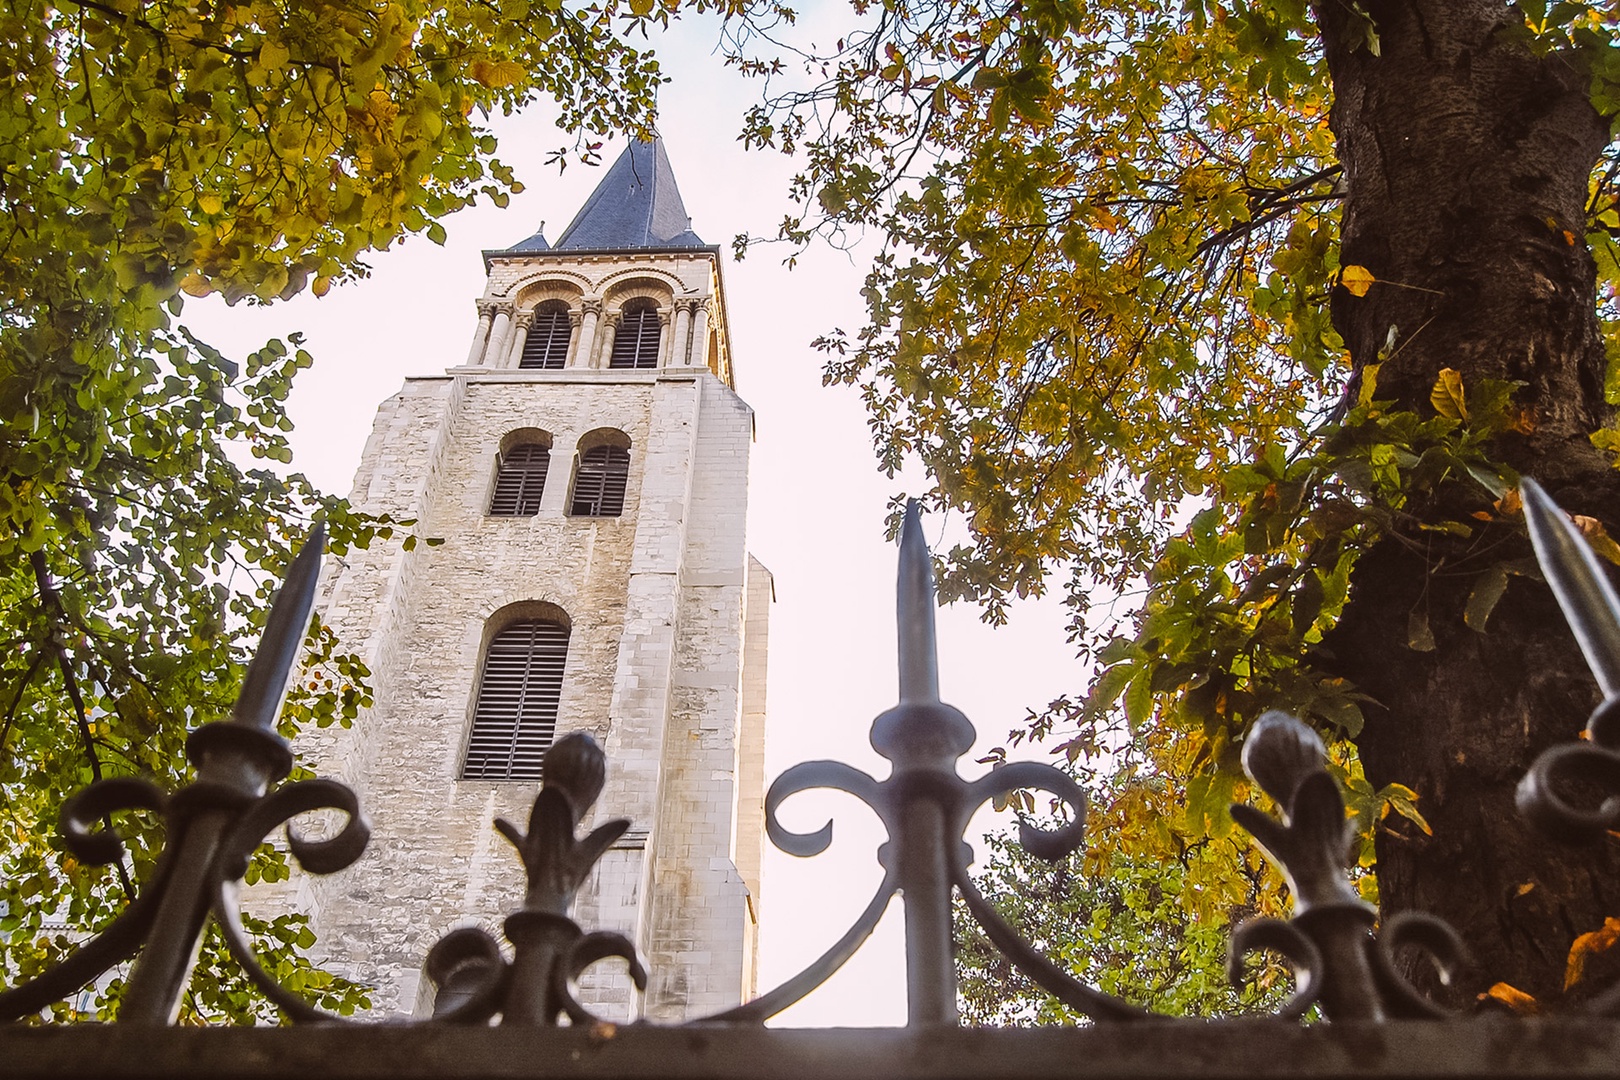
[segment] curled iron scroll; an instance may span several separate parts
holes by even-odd
[[[363,853],[371,832],[352,790],[336,781],[316,779],[286,785],[256,801],[245,813],[222,844],[213,869],[214,900],[213,908],[229,950],[256,987],[294,1021],[356,1023],[343,1017],[320,1010],[281,985],[259,963],[242,922],[240,902],[241,879],[254,852],[279,825],[287,825],[288,843],[301,867],[315,873],[330,874],[353,864]],[[310,840],[297,836],[290,823],[297,815],[320,810],[335,810],[347,815],[345,824],[333,838]]]
[[[1620,828],[1620,753],[1590,742],[1556,744],[1540,755],[1520,782],[1516,797],[1519,810],[1529,821],[1549,836],[1568,843],[1578,843],[1601,839],[1607,832]],[[1584,807],[1567,800],[1559,791],[1572,783],[1585,783],[1598,787],[1606,795],[1595,808]]]
[[[995,911],[973,884],[970,876],[964,871],[958,873],[955,883],[975,920],[981,926],[992,943],[1016,967],[1043,989],[1070,1008],[1096,1021],[1132,1021],[1152,1018],[1154,1014],[1085,984],[1064,971],[1025,942]]]
[[[1407,911],[1385,919],[1371,947],[1372,966],[1389,1013],[1399,1019],[1443,1019],[1460,1015],[1455,1011],[1446,1009],[1420,994],[1402,974],[1396,961],[1397,950],[1413,946],[1426,953],[1438,972],[1442,983],[1449,984],[1468,959],[1469,951],[1456,930],[1443,920],[1424,912]]]
[[[777,812],[782,803],[794,794],[813,789],[837,790],[853,795],[883,816],[887,807],[887,801],[881,784],[869,775],[844,763],[824,760],[799,763],[781,774],[770,786],[765,801],[766,830],[769,837],[781,850],[800,857],[810,857],[825,851],[831,842],[833,827],[830,820],[817,830],[807,833],[792,832],[780,823]]]
[[[963,815],[964,820],[986,801],[1020,790],[1041,790],[1063,801],[1069,809],[1070,820],[1065,824],[1050,830],[1037,827],[1022,819],[1018,823],[1020,845],[1039,858],[1050,861],[1062,858],[1079,848],[1084,841],[1086,822],[1086,797],[1084,791],[1066,774],[1045,764],[1036,762],[1015,762],[996,769],[968,785],[968,794]]]
[[[776,813],[783,802],[792,795],[812,789],[838,790],[854,796],[875,811],[887,829],[889,802],[883,784],[862,771],[841,762],[822,760],[800,763],[778,776],[767,792],[765,810],[767,834],[780,849],[800,857],[810,857],[825,851],[832,841],[832,821],[809,833],[794,832],[781,825]],[[893,869],[886,869],[885,876],[867,906],[840,938],[807,967],[771,991],[737,1007],[697,1020],[692,1023],[760,1023],[799,1001],[831,977],[870,937],[899,887]]]
[[[558,984],[554,989],[572,1023],[576,1025],[592,1024],[602,1021],[579,1002],[574,989],[581,975],[595,963],[612,958],[622,959],[626,962],[628,974],[638,991],[646,991],[648,975],[637,954],[634,943],[622,934],[603,930],[582,935],[569,949],[555,971]]]
[[[1152,1018],[1156,1015],[1082,982],[1039,953],[1004,921],[978,889],[964,866],[956,872],[955,883],[971,914],[995,947],[1036,984],[1071,1009],[1096,1021],[1134,1021]],[[1014,762],[996,769],[968,785],[961,813],[963,830],[971,814],[986,801],[1021,790],[1040,790],[1058,798],[1068,807],[1069,821],[1053,829],[1042,829],[1021,818],[1018,823],[1020,845],[1035,856],[1053,862],[1079,849],[1085,838],[1087,802],[1084,790],[1066,773],[1039,762]]]
[[[433,1018],[435,1022],[472,1025],[485,1023],[499,1011],[509,968],[498,943],[487,931],[474,927],[461,927],[446,934],[430,949],[424,965],[424,972],[438,991]]]
[[[1318,998],[1325,973],[1324,961],[1315,943],[1295,925],[1275,918],[1255,918],[1240,924],[1232,933],[1227,972],[1229,980],[1234,987],[1241,987],[1245,981],[1244,961],[1249,953],[1262,950],[1276,951],[1288,960],[1294,972],[1295,991],[1277,1014],[1280,1018],[1295,1020],[1302,1018]]]
[[[108,925],[39,977],[0,992],[0,1022],[9,1022],[34,1014],[90,983],[115,966],[132,958],[146,941],[161,902],[170,868],[168,859],[163,859],[145,889]],[[66,800],[59,814],[59,827],[64,845],[75,857],[90,865],[109,865],[123,858],[124,843],[115,830],[105,823],[112,813],[130,810],[167,810],[167,797],[158,787],[135,778],[110,778],[93,783]]]
[[[103,824],[113,812],[132,810],[166,811],[168,799],[165,793],[153,784],[134,778],[120,777],[101,780],[89,785],[65,801],[59,814],[59,830],[64,844],[75,857],[90,865],[107,865],[118,861],[124,853],[124,843],[112,826]]]

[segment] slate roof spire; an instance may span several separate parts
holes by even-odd
[[[699,248],[707,246],[692,230],[662,139],[657,137],[650,141],[633,141],[612,165],[573,220],[553,245],[539,232],[511,247],[512,252],[559,250],[613,250]]]

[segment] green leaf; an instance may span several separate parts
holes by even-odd
[[[1145,723],[1152,715],[1153,694],[1148,669],[1143,669],[1125,688],[1124,703],[1127,720],[1133,730]]]
[[[1465,624],[1482,634],[1490,617],[1507,586],[1508,570],[1500,563],[1490,567],[1477,578],[1468,598],[1464,615]]]

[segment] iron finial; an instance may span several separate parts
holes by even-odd
[[[268,731],[273,730],[285,691],[288,677],[309,626],[323,557],[325,534],[323,522],[317,521],[289,569],[287,579],[275,598],[259,646],[250,664],[232,717],[238,722]]]
[[[901,532],[897,595],[900,701],[905,702],[935,702],[939,700],[934,581],[930,554],[923,534],[918,500],[909,499]]]
[[[1588,664],[1606,698],[1620,697],[1620,601],[1592,550],[1571,520],[1535,481],[1527,477],[1520,480],[1524,512],[1538,562],[1561,607]]]

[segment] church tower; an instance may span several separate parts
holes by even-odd
[[[436,375],[412,378],[379,409],[351,497],[365,511],[418,521],[413,532],[443,542],[404,548],[398,540],[342,555],[325,585],[324,619],[369,665],[376,701],[349,730],[309,731],[300,741],[323,773],[349,781],[375,824],[371,849],[352,870],[301,886],[319,938],[317,954],[336,971],[376,986],[379,1011],[421,1015],[432,1008],[421,965],[429,947],[449,928],[474,922],[494,932],[522,899],[521,865],[491,820],[526,821],[545,749],[558,735],[585,730],[606,749],[609,775],[595,817],[630,817],[634,826],[603,859],[575,905],[579,924],[631,936],[649,965],[645,1016],[666,1021],[702,1016],[752,996],[762,827],[764,686],[769,573],[744,550],[751,409],[735,394],[719,251],[693,233],[661,141],[627,148],[554,245],[538,233],[505,250],[485,252],[487,281],[467,362]],[[584,986],[583,1000],[607,1016],[629,1016],[629,980],[606,975]]]

